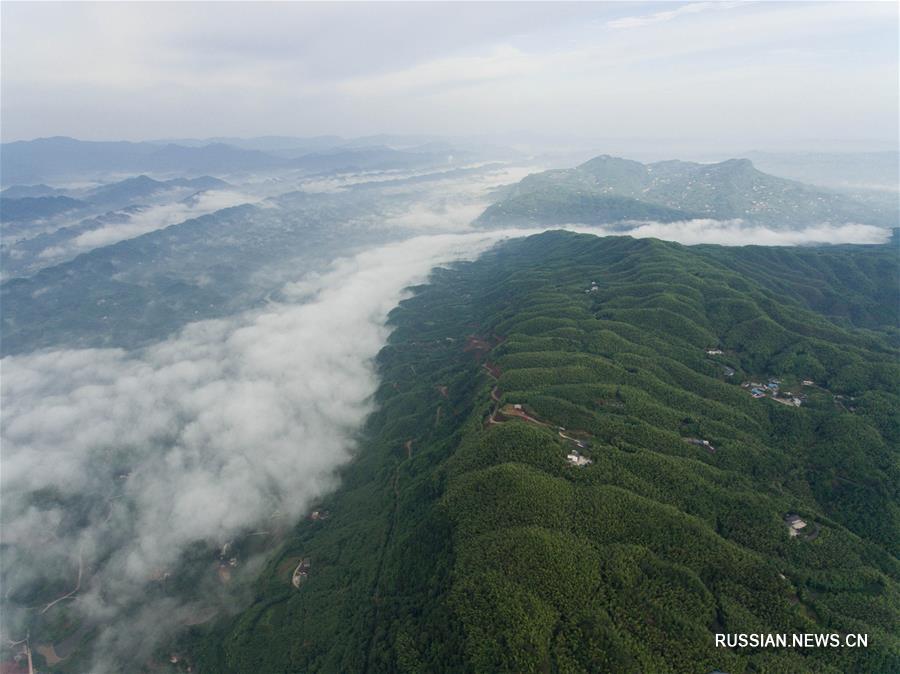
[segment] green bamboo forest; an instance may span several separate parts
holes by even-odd
[[[183,635],[181,645],[202,672],[721,672],[900,672],[900,466],[900,354],[897,237],[886,245],[783,248],[694,246],[625,237],[600,238],[558,231],[504,243],[476,261],[439,269],[391,314],[392,337],[377,359],[382,383],[356,459],[342,474],[342,486],[287,538],[259,578],[249,608]],[[868,648],[717,648],[715,633],[851,633],[868,635]]]

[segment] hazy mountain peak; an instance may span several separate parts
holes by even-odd
[[[667,222],[679,218],[711,218],[723,220],[737,219],[762,222],[781,228],[826,223],[859,223],[894,227],[897,223],[897,209],[877,209],[839,194],[760,172],[747,158],[734,158],[711,164],[669,160],[648,164],[604,154],[570,169],[554,170],[530,175],[505,192],[504,198],[486,210],[480,219],[481,224],[513,224],[518,221],[545,224],[559,224],[575,222],[595,224],[647,219]]]

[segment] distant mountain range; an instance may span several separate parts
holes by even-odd
[[[0,197],[0,221],[12,221],[31,220],[50,217],[66,212],[76,210],[86,205],[84,202],[64,196],[39,196],[33,197],[12,198]]]
[[[214,144],[201,147],[187,147],[171,144],[162,146],[150,143],[138,143],[122,141],[108,142],[83,141],[65,137],[54,137],[3,144],[0,156],[0,175],[4,184],[60,180],[75,176],[82,177],[94,173],[135,173],[177,171],[181,173],[199,173],[259,170],[275,165],[278,160],[262,152],[236,148],[222,144]]]
[[[273,136],[255,139],[227,139],[230,143],[186,140],[173,143],[112,141],[84,141],[66,137],[56,137],[4,143],[0,155],[0,179],[3,185],[59,181],[74,178],[83,179],[90,174],[107,175],[116,173],[193,174],[214,173],[218,175],[282,169],[307,171],[360,170],[394,168],[416,168],[447,164],[450,157],[460,160],[473,160],[483,155],[487,148],[457,146],[431,138],[409,138],[406,143],[393,146],[380,141],[398,141],[395,137],[375,137],[351,140],[328,136],[308,139]],[[513,152],[507,148],[489,148],[493,151]]]
[[[63,190],[49,187],[45,185],[15,185],[0,192],[0,219],[3,223],[18,222],[29,222],[53,217],[64,213],[79,212],[83,214],[125,207],[172,190],[190,190],[194,193],[217,189],[222,190],[232,187],[226,181],[210,176],[201,176],[194,178],[180,178],[163,181],[156,180],[144,174],[91,189]]]
[[[91,202],[97,204],[117,203],[122,202],[127,203],[172,189],[185,188],[200,191],[230,188],[229,183],[217,178],[209,176],[202,176],[195,178],[181,178],[163,181],[159,181],[142,174],[136,177],[127,179],[99,187],[88,193],[85,198]]]
[[[60,195],[64,195],[65,190],[54,188],[45,184],[38,184],[36,185],[13,185],[0,191],[0,198],[10,199],[14,199],[34,197],[42,197]]]
[[[888,227],[898,225],[897,209],[880,208],[857,201],[843,194],[766,174],[757,170],[748,159],[732,159],[711,165],[673,160],[646,164],[603,154],[575,168],[554,170],[530,175],[515,185],[500,191],[500,199],[486,210],[477,222],[484,226],[518,224],[613,223],[631,220],[654,220],[666,222],[690,218],[737,219],[780,227],[794,227],[823,223],[861,223]]]
[[[383,148],[412,153],[449,153],[462,156],[470,155],[486,159],[504,159],[521,158],[521,153],[510,147],[491,143],[482,138],[460,137],[446,137],[434,135],[408,134],[376,134],[361,137],[349,138],[333,135],[325,135],[308,137],[276,136],[272,135],[246,138],[234,137],[214,137],[203,139],[169,139],[165,141],[148,141],[157,144],[173,144],[191,147],[200,147],[211,144],[224,144],[242,149],[262,151],[276,156],[294,158],[316,153],[334,153],[351,150]]]

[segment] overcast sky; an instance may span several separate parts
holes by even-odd
[[[799,139],[879,140],[890,147],[898,138],[898,11],[897,2],[762,3],[502,3],[498,4],[114,3],[2,3],[2,138],[6,141],[58,134],[94,140],[181,137],[398,133],[575,135],[587,138],[677,138],[759,146]]]

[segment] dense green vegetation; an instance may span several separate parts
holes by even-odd
[[[843,325],[897,331],[897,309],[900,305],[900,284],[898,280],[897,252],[900,247],[900,230],[894,229],[891,244],[867,246],[774,247],[752,246],[737,248],[708,247],[710,257],[726,263],[734,270],[781,296],[787,296]],[[694,250],[705,251],[707,247],[698,245]]]
[[[557,224],[578,223],[596,225],[632,220],[646,220],[664,222],[675,222],[700,217],[699,214],[649,203],[630,197],[601,194],[590,188],[586,189],[579,185],[539,185],[511,198],[502,200],[488,208],[478,221],[483,224]]]
[[[898,456],[900,396],[896,305],[877,289],[898,287],[896,248],[847,247],[819,250],[727,249],[553,232],[505,244],[476,262],[440,270],[392,315],[396,330],[378,360],[383,383],[359,458],[344,474],[342,488],[323,504],[330,518],[302,523],[266,566],[250,608],[209,628],[184,635],[182,644],[202,672],[581,672],[900,672],[900,521]],[[716,649],[713,633],[865,633],[869,648]],[[740,381],[780,377],[783,388],[813,378],[801,408],[752,398]],[[560,435],[582,439],[591,464],[578,469],[565,461],[575,442]],[[864,299],[862,315],[843,310],[833,299],[848,291]],[[301,558],[310,559],[309,577],[297,590],[290,574]],[[796,513],[809,523],[800,536],[790,537],[784,517]],[[537,422],[495,412],[516,403]],[[706,438],[714,449],[684,441]],[[787,271],[802,263],[805,277]]]
[[[613,223],[630,220],[655,220],[664,222],[692,218],[739,219],[785,227],[830,223],[856,222],[893,227],[899,225],[896,201],[882,207],[863,203],[846,195],[767,174],[757,170],[748,159],[735,159],[713,164],[702,164],[674,160],[645,164],[603,154],[575,168],[552,170],[530,175],[501,193],[501,198],[484,212],[477,222],[485,226],[529,223],[546,224],[584,223],[589,224]]]

